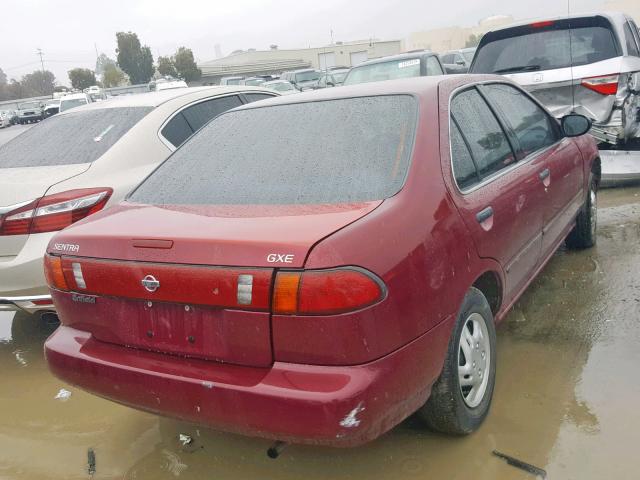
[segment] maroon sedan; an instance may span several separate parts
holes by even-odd
[[[563,241],[572,247],[589,247],[595,243],[596,197],[601,165],[586,117],[571,114],[558,123],[535,99],[501,76],[442,76],[373,83],[277,98],[235,109],[209,123],[144,181],[124,203],[79,222],[53,237],[46,258],[47,277],[62,324],[44,345],[50,369],[63,380],[101,396],[140,409],[234,432],[297,443],[354,446],[376,438],[416,411],[432,429],[459,435],[477,429],[489,411],[496,375],[496,326]]]

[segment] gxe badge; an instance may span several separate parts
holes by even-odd
[[[141,281],[141,283],[147,291],[151,292],[155,292],[159,287],[160,283],[155,277],[151,275],[146,275]]]

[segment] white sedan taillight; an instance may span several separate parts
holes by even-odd
[[[85,217],[102,209],[105,205],[113,192],[112,188],[93,188],[72,190],[42,197],[5,213],[0,217],[0,236],[17,235],[58,231]]]
[[[618,90],[619,76],[618,74],[613,74],[609,75],[584,78],[581,83],[582,86],[603,95],[616,95]]]

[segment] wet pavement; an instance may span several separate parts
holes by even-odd
[[[140,412],[94,397],[55,379],[47,370],[42,351],[43,342],[52,328],[27,316],[0,313],[0,479],[62,479],[88,478],[88,448],[95,452],[95,479],[369,479],[527,479],[535,477],[490,454],[495,449],[547,470],[549,479],[639,479],[636,456],[640,414],[640,381],[636,375],[640,356],[640,279],[640,187],[602,191],[600,195],[598,247],[583,252],[559,251],[498,329],[498,372],[494,402],[488,419],[477,433],[463,438],[451,438],[426,431],[417,419],[409,419],[379,440],[360,448],[347,450],[301,446],[289,446],[276,461],[266,457],[267,441],[225,434]],[[184,448],[179,441],[180,433],[193,436],[194,442]]]

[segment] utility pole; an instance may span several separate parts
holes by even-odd
[[[42,72],[41,89],[41,93],[44,94],[46,90],[45,79],[45,72],[43,60],[43,54],[42,50],[38,47],[36,54],[40,57]]]

